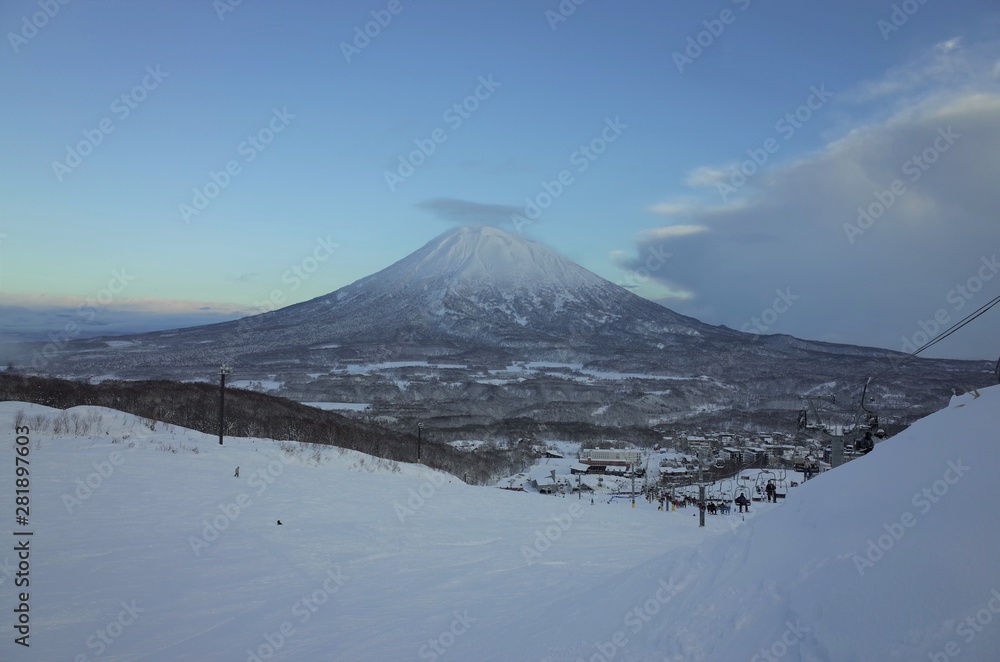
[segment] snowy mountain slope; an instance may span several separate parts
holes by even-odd
[[[478,381],[517,362],[559,362],[611,373],[682,377],[660,413],[674,416],[703,404],[715,411],[745,406],[750,393],[755,399],[790,398],[821,383],[861,384],[865,378],[895,366],[902,355],[884,350],[799,340],[783,336],[757,336],[699,322],[639,296],[592,273],[535,242],[493,227],[452,229],[388,267],[327,295],[234,322],[118,338],[73,341],[58,347],[25,347],[28,354],[13,361],[61,377],[117,376],[121,378],[203,379],[227,362],[243,379],[282,385],[279,394],[304,401],[384,402],[440,410],[445,416],[479,420],[474,403],[488,400],[498,406],[487,418],[517,417],[525,407],[524,389],[502,384],[486,388]],[[957,385],[982,384],[989,374],[988,363],[916,360],[882,379],[888,393],[902,394],[915,411],[928,411],[941,406],[940,394]],[[645,425],[650,416],[630,409],[636,391],[622,380],[595,389],[586,384],[568,385],[548,395],[546,384],[530,385],[536,398],[586,402],[578,409],[562,407],[538,418],[568,417],[589,422],[595,390],[602,404],[621,402],[616,410],[625,424]],[[434,369],[415,381],[386,369],[359,378],[350,369],[368,365],[389,366],[420,362],[448,364],[450,372]],[[705,375],[718,379],[711,384],[700,380]]]
[[[954,398],[950,407],[918,422],[865,457],[796,487],[783,504],[699,548],[671,552],[567,599],[546,604],[544,610],[529,610],[515,627],[532,646],[532,659],[667,660],[671,662],[706,660],[871,661],[960,660],[994,662],[1000,650],[1000,568],[995,559],[1000,543],[1000,517],[995,506],[995,470],[1000,464],[1000,386],[993,386],[976,397]],[[541,614],[573,613],[573,631],[554,633]]]
[[[30,528],[30,649],[15,645],[11,618],[0,619],[0,660],[102,660],[330,660],[434,659],[436,647],[451,648],[460,634],[485,652],[512,645],[509,633],[496,642],[475,638],[481,624],[509,621],[528,603],[547,601],[660,554],[666,545],[692,545],[726,528],[716,520],[708,532],[697,529],[687,514],[663,514],[643,502],[638,509],[467,486],[457,479],[416,465],[399,465],[349,451],[256,439],[228,439],[222,448],[211,435],[157,425],[108,409],[81,406],[65,413],[25,403],[0,403],[0,430],[28,425],[31,503]],[[14,575],[18,562],[11,542],[0,555],[0,599],[8,612],[15,606]],[[13,516],[13,438],[5,452],[0,508]],[[668,519],[677,527],[668,543],[657,526]],[[2,533],[13,542],[9,517]]]
[[[144,421],[109,410],[79,407],[67,413],[61,433],[52,431],[58,411],[21,403],[0,403],[0,429],[29,425],[31,474],[31,649],[16,646],[10,618],[0,622],[0,656],[5,660],[472,660],[723,660],[858,661],[950,659],[990,662],[1000,648],[1000,571],[994,556],[1000,544],[1000,518],[992,502],[999,456],[1000,386],[960,400],[879,446],[867,456],[792,489],[780,505],[756,504],[752,516],[709,516],[703,530],[691,511],[659,512],[643,500],[608,504],[474,487],[416,465],[397,465],[350,452],[233,438],[220,448],[213,437],[180,429],[150,429]],[[12,572],[0,575],[0,601],[15,601]],[[13,513],[13,489],[5,478],[0,507]],[[0,566],[9,569],[16,560],[11,549],[0,553]],[[8,447],[4,475],[12,475],[13,454]]]
[[[565,346],[567,339],[585,340],[597,335],[613,340],[610,330],[692,336],[710,333],[727,338],[735,333],[700,323],[633,294],[528,239],[492,227],[457,228],[438,237],[415,252],[380,271],[329,294],[246,320],[134,337],[138,345],[118,345],[123,358],[140,356],[144,350],[167,347],[173,352],[186,351],[192,358],[200,351],[229,351],[231,361],[240,353],[260,353],[282,348],[332,344],[343,353],[348,347],[376,343],[414,344],[433,343],[456,346],[513,347],[533,344]],[[205,340],[212,340],[212,348],[184,348]]]

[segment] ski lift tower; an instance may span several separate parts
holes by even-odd
[[[836,404],[836,395],[816,395],[800,396],[806,403],[809,413],[813,418],[814,423],[809,423],[808,414],[800,413],[800,428],[817,429],[822,431],[831,437],[831,467],[836,468],[844,463],[844,438],[847,433],[852,433],[863,427],[869,427],[869,425],[860,423],[863,415],[867,415],[870,421],[878,419],[874,411],[870,410],[865,406],[868,401],[867,389],[873,378],[868,378],[864,385],[858,405],[853,414],[853,422],[849,425],[830,425],[823,423],[816,406],[816,401],[827,401]]]
[[[799,397],[804,400],[808,409],[808,414],[804,417],[800,416],[801,427],[823,431],[830,436],[832,441],[831,450],[831,467],[835,468],[843,464],[844,441],[843,436],[843,426],[831,426],[823,423],[816,405],[816,401],[825,401],[836,404],[836,395],[810,395]],[[813,422],[808,423],[810,414]]]
[[[705,514],[706,510],[705,497],[705,486],[703,476],[703,471],[702,452],[698,451],[698,458],[699,504],[699,527],[705,527]]]

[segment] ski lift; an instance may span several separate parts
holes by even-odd
[[[809,429],[817,428],[822,430],[832,438],[831,463],[833,467],[839,466],[847,459],[858,456],[853,448],[844,448],[852,444],[845,444],[844,436],[862,429],[871,431],[873,424],[877,429],[878,423],[878,416],[876,412],[867,408],[866,404],[868,401],[867,390],[873,378],[869,377],[865,382],[860,397],[860,401],[855,400],[856,406],[850,423],[845,425],[817,423],[808,423],[801,425],[809,418],[800,412],[799,422],[801,427]],[[837,400],[835,395],[801,395],[800,399],[805,401],[808,410],[817,422],[821,418],[816,405],[817,401],[825,401],[835,404]],[[844,458],[845,450],[849,453],[850,457]]]
[[[763,485],[766,486],[768,480],[773,482],[776,478],[776,474],[769,470],[763,470],[758,473],[755,483],[755,492],[759,495],[764,494],[766,490],[762,485],[762,478],[764,482]],[[770,478],[763,478],[766,476],[770,476]]]
[[[720,486],[721,497],[727,502],[733,501],[735,497],[735,481],[732,479],[725,479]]]
[[[776,500],[779,498],[784,498],[787,494],[788,489],[787,474],[787,470],[783,468],[776,472],[775,485],[775,496]]]

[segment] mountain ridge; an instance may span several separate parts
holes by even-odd
[[[285,308],[230,322],[128,336],[73,341],[49,363],[54,377],[109,376],[131,379],[203,380],[225,362],[246,379],[273,382],[280,395],[303,401],[369,402],[390,424],[432,414],[461,425],[516,418],[555,422],[592,421],[596,409],[604,420],[632,426],[682,419],[694,412],[729,411],[762,402],[790,401],[823,385],[840,392],[859,386],[868,377],[898,368],[872,390],[895,398],[901,393],[917,407],[913,416],[934,410],[953,387],[988,384],[987,363],[917,360],[902,364],[905,355],[888,350],[805,340],[782,335],[758,335],[703,323],[677,313],[598,276],[536,242],[493,227],[451,229],[390,266],[329,293]]]

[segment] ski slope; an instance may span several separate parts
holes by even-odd
[[[710,516],[701,530],[693,509],[662,512],[640,498],[634,510],[624,501],[605,503],[476,487],[422,466],[400,465],[350,451],[257,439],[228,439],[222,448],[211,435],[149,423],[109,409],[78,407],[64,415],[68,430],[53,432],[59,411],[22,403],[0,403],[0,427],[4,436],[0,497],[7,543],[0,547],[0,659],[6,660],[569,660],[995,660],[1000,646],[1000,520],[991,499],[999,463],[1000,389],[990,388],[978,398],[964,396],[858,460],[793,489],[780,504],[756,504],[750,516]],[[30,427],[31,513],[28,527],[13,527],[15,422]],[[31,530],[29,588],[31,647],[16,645],[15,532]]]

